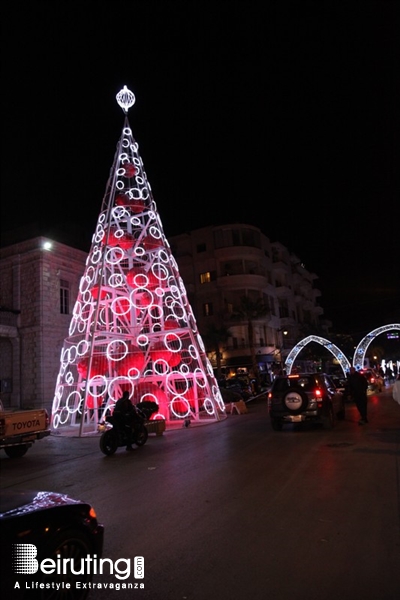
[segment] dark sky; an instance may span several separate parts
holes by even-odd
[[[207,225],[238,222],[256,225],[273,241],[281,241],[319,277],[315,285],[322,291],[320,302],[335,329],[357,334],[400,319],[399,243],[398,60],[399,2],[384,1],[334,2],[169,1],[81,3],[59,2],[2,3],[2,201],[1,224],[4,241],[7,231],[33,222],[73,234],[81,227],[83,249],[87,249],[97,219],[124,117],[114,97],[125,84],[135,93],[136,103],[128,114],[167,236]]]

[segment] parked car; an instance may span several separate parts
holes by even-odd
[[[236,377],[230,378],[226,380],[226,389],[234,391],[241,394],[243,400],[246,401],[253,396],[253,392],[252,388],[251,383],[248,378],[242,377]]]
[[[296,374],[285,376],[278,376],[274,381],[268,396],[268,409],[272,428],[277,431],[282,430],[283,424],[309,422],[322,424],[325,429],[332,429],[337,419],[343,420],[345,416],[345,405],[342,393],[336,387],[330,375],[319,373]]]
[[[63,564],[63,558],[74,559],[77,573],[80,571],[81,559],[87,559],[88,555],[102,558],[104,527],[98,521],[94,508],[88,503],[77,500],[63,494],[46,491],[4,491],[0,492],[1,569],[2,573],[0,588],[2,598],[51,600],[53,598],[60,600],[84,600],[89,591],[82,585],[92,580],[92,574],[59,574],[42,571],[39,566],[45,558]],[[54,589],[59,582],[61,589]],[[74,585],[77,581],[81,582],[79,586]]]
[[[368,382],[368,392],[371,393],[381,392],[385,385],[384,379],[380,376],[378,372],[370,368],[367,368],[360,371],[366,378]]]

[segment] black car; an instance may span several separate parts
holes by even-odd
[[[28,492],[2,491],[0,495],[1,569],[1,578],[0,589],[2,598],[41,600],[83,600],[89,592],[84,585],[91,581],[93,573],[86,573],[91,569],[84,568],[82,574],[73,575],[68,568],[63,569],[64,559],[73,559],[76,573],[80,571],[81,564],[86,564],[83,559],[96,556],[96,560],[102,557],[104,528],[98,521],[93,507],[89,504],[55,492],[41,491]]]
[[[301,423],[307,421],[321,424],[326,429],[330,429],[334,426],[336,418],[341,420],[345,418],[345,405],[343,395],[337,388],[329,375],[319,372],[317,373],[296,374],[285,376],[280,376],[275,379],[268,395],[268,409],[272,428],[277,431],[282,430],[283,425],[289,423]]]

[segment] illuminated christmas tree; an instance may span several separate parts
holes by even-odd
[[[160,410],[152,418],[165,418],[167,429],[174,423],[218,421],[225,416],[224,404],[189,302],[184,284],[164,233],[161,221],[127,117],[128,110],[135,103],[135,97],[125,86],[116,97],[125,114],[125,120],[90,249],[69,329],[69,336],[64,340],[52,411],[52,427],[56,430],[79,430],[80,435],[96,432],[98,425],[124,391],[128,391],[133,402],[156,401]]]

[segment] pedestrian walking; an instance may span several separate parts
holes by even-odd
[[[367,396],[368,382],[365,376],[360,373],[353,367],[350,367],[350,373],[348,379],[348,386],[349,392],[353,399],[355,403],[361,418],[358,423],[360,425],[364,425],[368,423],[367,412]]]

